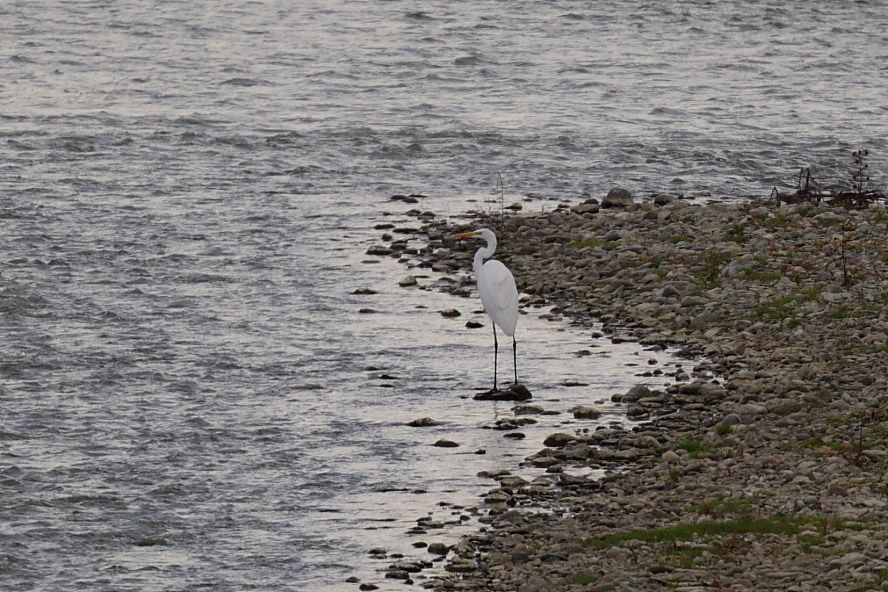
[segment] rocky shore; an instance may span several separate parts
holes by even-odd
[[[629,417],[646,420],[631,431],[604,427],[593,433],[553,433],[545,448],[525,461],[540,467],[556,467],[548,481],[529,483],[504,471],[485,500],[489,529],[462,540],[448,555],[448,576],[432,582],[437,590],[545,591],[732,590],[888,590],[888,373],[888,211],[882,206],[856,211],[800,204],[778,206],[769,202],[701,205],[666,199],[640,204],[625,199],[606,209],[593,202],[548,213],[477,221],[496,230],[500,245],[496,256],[513,270],[526,306],[545,305],[584,324],[598,320],[615,339],[636,340],[648,347],[677,347],[697,361],[692,372],[676,376],[676,385],[662,392],[641,385],[613,396],[624,403]],[[439,273],[461,274],[469,269],[473,247],[447,238],[458,229],[419,212],[429,246],[412,255]],[[615,469],[595,481],[575,474],[590,466]],[[389,236],[388,252],[398,257],[408,248],[401,238]],[[468,296],[472,284],[454,279],[451,290]]]

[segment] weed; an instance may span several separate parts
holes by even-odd
[[[580,572],[571,577],[567,579],[567,584],[579,585],[584,586],[592,584],[597,580],[593,576],[585,572]]]
[[[746,244],[749,239],[745,232],[747,227],[747,223],[734,223],[725,235],[725,240],[737,243],[738,244]]]
[[[729,424],[721,423],[717,425],[715,430],[716,434],[723,437],[733,432],[733,426]]]
[[[721,269],[727,262],[731,260],[731,254],[726,252],[710,251],[704,257],[702,268],[697,272],[696,277],[698,283],[702,288],[707,289],[716,287],[720,285]]]
[[[815,286],[801,291],[797,293],[776,298],[768,302],[760,304],[752,308],[752,313],[757,319],[779,322],[780,326],[786,325],[791,328],[799,326],[809,312],[801,307],[802,304],[818,300],[821,294],[822,288]]]
[[[790,223],[790,221],[783,212],[778,212],[766,218],[762,222],[762,226],[767,229],[772,231],[782,229],[788,227]]]
[[[685,541],[706,537],[712,537],[728,535],[759,534],[770,534],[798,536],[803,530],[815,529],[824,533],[832,524],[826,518],[814,516],[797,516],[778,515],[769,517],[744,516],[734,520],[718,521],[703,521],[692,523],[681,523],[676,525],[646,529],[637,529],[625,532],[615,533],[601,538],[582,541],[586,547],[605,548],[619,545],[626,541],[635,540],[650,543]]]
[[[752,264],[742,269],[742,276],[746,279],[763,283],[773,282],[779,280],[782,275],[778,272],[766,269],[769,262],[767,257],[760,255],[757,256]]]
[[[602,246],[606,242],[601,239],[595,238],[590,239],[578,240],[570,242],[568,246],[575,249],[581,249],[589,247],[595,247]]]
[[[839,304],[835,306],[831,312],[831,316],[836,319],[844,319],[849,317],[850,308],[845,304]]]
[[[679,448],[680,448],[688,452],[690,458],[697,458],[702,454],[710,452],[712,448],[710,445],[695,439],[685,439],[679,443]]]
[[[698,504],[691,506],[690,511],[699,514],[708,515],[717,518],[722,518],[727,515],[732,514],[747,516],[752,514],[752,508],[750,500],[746,498],[732,499],[728,499],[722,494],[716,494],[716,495]]]

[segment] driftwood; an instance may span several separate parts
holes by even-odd
[[[791,194],[780,193],[776,186],[772,190],[770,197],[778,203],[786,203],[790,204],[809,203],[819,206],[824,200],[827,205],[843,207],[850,209],[863,209],[868,208],[870,204],[880,201],[887,202],[888,198],[884,193],[872,190],[864,190],[862,183],[856,182],[853,191],[824,192],[821,183],[817,182],[811,173],[810,168],[804,167],[800,170],[797,182],[797,190]]]

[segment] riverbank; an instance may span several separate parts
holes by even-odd
[[[888,216],[882,206],[860,211],[760,203],[697,205],[679,200],[603,210],[590,203],[546,214],[507,217],[496,229],[500,243],[496,256],[512,268],[528,306],[545,303],[581,322],[599,320],[614,338],[636,340],[651,347],[673,346],[704,360],[664,392],[640,387],[616,395],[632,418],[651,419],[631,432],[568,433],[548,438],[547,448],[526,460],[538,466],[558,466],[560,485],[542,489],[505,475],[486,499],[491,529],[464,539],[449,555],[451,576],[434,582],[440,590],[750,590],[888,590],[888,381],[882,369],[888,355]],[[465,272],[474,245],[456,244],[447,238],[455,229],[440,221],[426,225],[430,246],[420,257],[438,272]],[[595,482],[572,474],[579,467],[623,466]],[[453,291],[465,294],[470,287],[457,282]]]

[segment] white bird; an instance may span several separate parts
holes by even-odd
[[[486,240],[486,247],[479,248],[474,256],[473,268],[481,300],[485,311],[492,320],[493,326],[495,353],[494,366],[494,391],[497,391],[497,358],[498,346],[496,330],[497,325],[507,335],[512,337],[513,345],[513,358],[514,382],[518,385],[517,372],[517,350],[515,335],[518,316],[518,294],[514,278],[510,270],[498,260],[483,261],[493,256],[497,245],[496,235],[486,227],[473,231],[468,231],[457,234],[453,238],[480,238]]]

